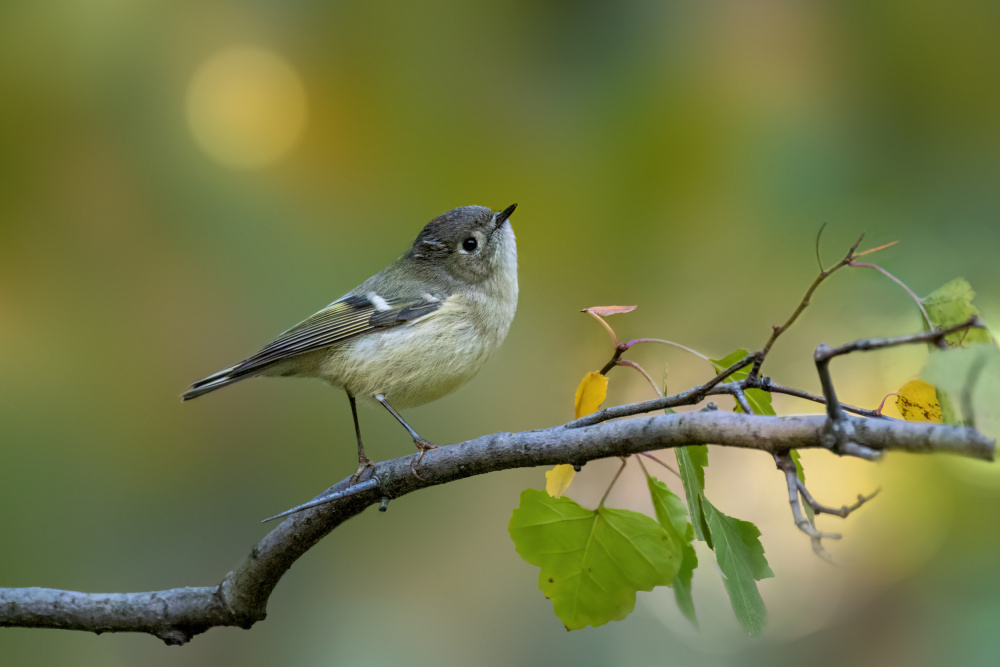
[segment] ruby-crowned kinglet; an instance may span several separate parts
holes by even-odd
[[[317,377],[346,390],[350,402],[358,444],[359,466],[354,481],[370,463],[363,450],[355,398],[375,398],[406,428],[422,455],[435,446],[422,439],[391,406],[413,407],[441,398],[471,379],[506,337],[515,312],[518,292],[516,242],[509,220],[516,203],[499,212],[478,205],[456,208],[428,222],[407,253],[339,299],[287,331],[250,358],[193,384],[181,398],[185,401],[253,376]]]

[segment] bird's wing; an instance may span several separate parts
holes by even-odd
[[[252,373],[276,362],[308,352],[320,349],[385,328],[402,325],[435,312],[443,302],[428,293],[414,298],[385,299],[374,294],[349,295],[331,304],[285,332],[255,355],[240,363],[231,370],[229,375],[234,376]]]

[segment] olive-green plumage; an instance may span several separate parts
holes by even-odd
[[[181,398],[186,401],[249,377],[262,376],[317,377],[346,390],[354,406],[354,398],[374,398],[387,406],[411,407],[430,402],[453,391],[473,377],[506,336],[515,312],[518,292],[516,241],[509,221],[516,204],[498,213],[480,205],[456,208],[428,222],[406,254],[327,307],[288,330],[252,357],[193,384]],[[392,411],[420,444],[421,439]]]

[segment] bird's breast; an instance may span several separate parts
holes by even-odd
[[[513,308],[508,304],[491,304],[479,294],[450,296],[439,309],[425,317],[404,325],[372,333],[331,349],[321,368],[320,376],[359,397],[382,394],[395,407],[410,407],[426,403],[449,394],[472,378],[504,339],[513,317]]]

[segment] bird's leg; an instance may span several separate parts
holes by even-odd
[[[407,423],[390,405],[382,394],[378,394],[373,397],[386,408],[408,432],[413,439],[415,445],[421,453],[418,459],[411,465],[411,469],[415,475],[419,476],[416,470],[427,451],[438,448],[437,446],[425,440],[414,431]]]
[[[358,417],[356,407],[356,401],[354,396],[348,393],[348,396],[354,421],[358,447],[358,454],[359,466],[357,472],[350,478],[349,485],[355,485],[359,480],[360,476],[366,468],[372,467],[372,463],[365,454],[363,447]]]

